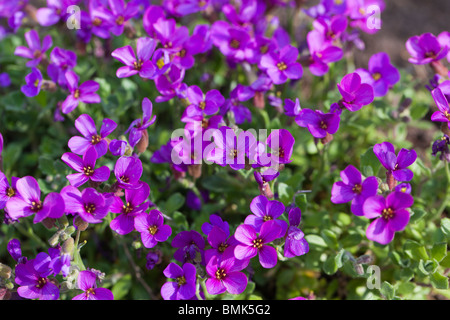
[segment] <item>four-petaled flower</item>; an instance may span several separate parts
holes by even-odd
[[[184,263],[182,268],[176,264],[171,262],[162,273],[168,278],[176,280],[167,282],[162,286],[161,291],[161,295],[164,300],[189,300],[195,295],[196,291],[196,268],[193,264],[189,263]]]
[[[141,233],[141,238],[143,245],[147,248],[152,248],[157,245],[158,242],[164,242],[171,236],[172,230],[170,226],[163,224],[164,220],[162,215],[160,211],[152,209],[149,214],[145,213],[140,214],[136,216],[134,225],[137,231]]]
[[[88,270],[83,270],[78,274],[77,283],[77,287],[84,292],[72,298],[72,300],[114,300],[114,295],[109,289],[105,288],[99,288],[97,285],[97,274],[92,271]]]

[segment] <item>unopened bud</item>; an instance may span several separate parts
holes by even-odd
[[[333,135],[332,135],[328,133],[327,134],[325,137],[321,139],[321,143],[324,145],[325,145],[332,141],[333,139]]]
[[[48,240],[49,245],[52,247],[56,247],[58,244],[60,240],[60,236],[62,232],[63,231],[59,230]]]
[[[370,264],[373,260],[372,256],[368,255],[363,255],[359,257],[358,257],[356,261],[357,261],[358,264]]]
[[[74,239],[70,237],[65,241],[64,242],[61,249],[63,254],[71,254],[73,252],[74,246]]]
[[[75,219],[74,224],[77,228],[77,229],[81,231],[84,231],[88,228],[89,224],[89,223],[85,221],[79,216],[78,215]]]
[[[54,82],[50,80],[43,80],[42,83],[41,89],[45,91],[54,92],[56,92],[57,88],[58,88],[55,82]]]
[[[11,275],[11,271],[12,271],[10,267],[1,263],[0,264],[0,278],[7,279],[9,279]]]
[[[69,226],[69,222],[66,215],[61,216],[63,217],[58,218],[58,219],[59,225],[60,223],[63,227],[67,227]]]
[[[361,264],[356,264],[355,262],[354,266],[355,270],[356,271],[358,275],[363,275],[364,273],[364,269]]]
[[[387,171],[386,174],[386,182],[389,188],[389,190],[393,190],[397,184],[397,182],[394,177],[391,171]]]
[[[197,179],[201,177],[202,171],[202,165],[200,164],[195,164],[193,165],[188,165],[187,167],[189,175],[190,175],[195,179]]]
[[[51,229],[54,227],[55,227],[55,221],[57,221],[53,218],[44,218],[46,219],[42,220],[42,224],[48,229],[50,230]]]
[[[140,154],[144,153],[147,149],[149,143],[149,139],[147,130],[142,130],[141,132],[142,134],[140,139],[135,148],[136,148],[137,152]]]
[[[257,108],[262,109],[266,108],[265,107],[265,102],[264,93],[259,91],[256,91],[254,97],[254,104]]]

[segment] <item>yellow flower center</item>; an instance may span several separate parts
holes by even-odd
[[[282,71],[286,70],[287,69],[287,65],[283,62],[278,62],[280,63],[276,63],[278,64],[276,65],[279,70]]]

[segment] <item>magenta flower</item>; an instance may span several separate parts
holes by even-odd
[[[114,26],[110,28],[110,32],[116,36],[123,34],[124,26],[128,20],[129,20],[139,12],[139,6],[136,4],[130,2],[125,5],[125,2],[122,0],[108,0],[108,3],[111,9],[114,22]]]
[[[336,113],[324,113],[319,110],[313,110],[305,108],[301,110],[299,114],[295,119],[296,122],[299,126],[308,128],[313,137],[318,138],[324,138],[329,135],[336,133],[339,128],[340,116]]]
[[[228,112],[232,113],[234,117],[235,123],[239,125],[247,121],[250,123],[252,120],[252,116],[251,112],[248,107],[247,107],[241,103],[250,99],[255,95],[253,90],[249,87],[241,84],[237,84],[235,88],[230,92],[229,99],[226,99],[220,110],[220,114],[224,115]]]
[[[47,68],[47,73],[50,79],[62,87],[67,89],[67,82],[65,74],[67,71],[72,70],[76,66],[77,60],[77,55],[72,51],[63,49],[58,47],[54,47],[50,54],[50,63]]]
[[[449,129],[450,127],[450,108],[449,103],[443,92],[441,88],[437,87],[439,88],[434,89],[431,93],[435,103],[439,110],[434,112],[431,116],[431,120],[433,121],[442,122],[447,122]]]
[[[296,207],[290,210],[288,215],[289,223],[289,228],[287,231],[285,238],[284,252],[283,255],[287,258],[291,258],[297,256],[303,255],[309,252],[309,245],[304,237],[304,233],[298,228],[301,218],[301,210]]]
[[[209,294],[214,295],[221,294],[225,292],[232,294],[239,294],[244,291],[248,283],[247,277],[242,271],[248,264],[249,260],[243,261],[238,260],[234,257],[232,252],[224,255],[220,261],[217,257],[213,257],[206,266],[206,270],[209,277],[206,281],[206,288]]]
[[[126,65],[118,69],[116,73],[117,77],[120,78],[129,77],[138,73],[143,78],[152,78],[156,70],[155,66],[151,60],[152,55],[156,47],[156,40],[149,38],[138,38],[136,46],[136,56],[131,46],[127,46],[114,50],[111,55],[116,59]]]
[[[72,186],[77,187],[82,185],[90,180],[94,182],[103,182],[108,180],[110,175],[110,170],[107,166],[103,166],[96,169],[95,166],[98,158],[97,153],[94,147],[90,147],[85,153],[81,159],[78,155],[69,152],[64,154],[61,158],[63,162],[67,164],[69,167],[78,172],[79,173],[70,174],[66,176]]]
[[[266,140],[266,144],[271,150],[271,156],[275,157],[277,163],[286,164],[291,162],[292,160],[291,158],[295,141],[294,137],[292,135],[288,130],[284,129],[279,129],[272,131],[269,135]]]
[[[38,9],[37,8],[36,17],[38,21],[41,26],[50,26],[55,24],[68,15],[67,11],[67,7],[71,5],[77,3],[72,0],[47,0],[47,7],[43,7]]]
[[[205,251],[205,259],[208,264],[212,257],[217,257],[220,261],[224,254],[229,251],[233,254],[235,246],[240,243],[232,235],[230,238],[229,234],[218,226],[214,226],[208,234],[207,240],[211,248]]]
[[[205,241],[201,234],[194,230],[189,231],[182,231],[177,234],[173,239],[171,243],[171,247],[178,248],[174,254],[174,258],[178,261],[185,263],[185,262],[200,263],[204,261],[204,255]]]
[[[394,146],[389,142],[382,142],[384,143],[377,144],[372,148],[375,154],[383,166],[388,172],[388,174],[392,174],[395,180],[400,181],[408,181],[412,180],[413,176],[413,172],[407,168],[414,163],[417,158],[416,150],[410,150],[403,148],[399,151],[398,155],[396,157]]]
[[[156,115],[152,115],[152,111],[153,107],[152,103],[148,98],[144,98],[142,102],[142,109],[143,115],[142,119],[137,119],[132,122],[129,127],[126,131],[125,134],[129,133],[129,142],[132,147],[136,146],[142,137],[142,131],[145,130],[156,121]]]
[[[223,231],[225,232],[226,237],[229,237],[230,233],[229,225],[228,222],[222,220],[220,216],[216,214],[212,214],[211,216],[210,214],[210,222],[206,222],[202,225],[201,230],[207,237],[213,228],[217,226],[219,228]]]
[[[351,209],[352,213],[358,216],[363,216],[362,206],[365,200],[369,197],[377,194],[378,186],[377,178],[373,176],[366,178],[363,182],[361,173],[352,165],[348,165],[340,174],[342,181],[334,182],[331,193],[331,202],[336,204],[341,203],[346,203],[351,201]]]
[[[390,63],[390,59],[387,53],[383,52],[373,54],[370,59],[368,65],[368,70],[364,69],[356,69],[355,72],[359,74],[361,78],[362,83],[366,83],[372,86],[374,91],[374,97],[380,97],[386,95],[390,87],[397,83],[400,79],[400,74],[398,70]]]
[[[227,22],[218,20],[211,27],[211,38],[214,45],[218,47],[222,54],[228,58],[235,61],[243,61],[246,56],[246,49],[250,40],[250,36],[246,30],[242,28],[228,24]]]
[[[122,156],[116,162],[115,166],[114,171],[117,181],[119,187],[125,189],[135,189],[140,187],[141,183],[140,179],[142,175],[143,170],[141,161],[139,158],[132,156],[128,157]]]
[[[78,105],[81,102],[88,104],[96,103],[100,103],[101,99],[99,95],[95,93],[100,87],[98,83],[92,80],[86,81],[80,85],[78,85],[79,81],[79,76],[73,71],[70,70],[65,73],[66,80],[70,93],[67,97],[63,102],[61,106],[61,111],[65,114],[67,114],[74,110]]]
[[[59,297],[59,289],[55,283],[48,278],[49,273],[48,264],[40,265],[34,258],[24,263],[18,264],[15,269],[15,281],[19,286],[17,289],[17,293],[23,298],[29,299],[50,300],[57,300]]]
[[[253,199],[250,205],[250,209],[253,215],[248,215],[245,220],[244,223],[253,227],[257,233],[259,233],[264,222],[269,221],[275,221],[280,227],[280,232],[279,237],[283,236],[286,232],[288,225],[286,221],[278,219],[284,212],[285,208],[284,204],[282,202],[275,200],[268,200],[265,196],[261,195]]]
[[[108,214],[110,206],[113,200],[111,196],[105,196],[94,189],[94,188],[87,187],[81,192],[76,188],[70,185],[65,187],[60,191],[65,203],[66,212],[73,214],[77,214],[86,222],[94,224],[101,223],[103,218]]]
[[[297,58],[299,53],[297,48],[291,45],[287,45],[281,49],[279,53],[274,52],[270,52],[262,56],[260,63],[260,68],[266,71],[266,72],[274,84],[280,84],[285,83],[288,79],[292,79],[296,80],[301,78],[303,73],[302,66],[297,62]]]
[[[10,198],[11,198],[18,195],[16,188],[16,183],[18,179],[19,178],[13,177],[11,177],[11,185],[10,185],[6,176],[3,172],[0,171],[0,209],[3,209]]]
[[[219,108],[224,104],[225,100],[221,93],[217,90],[214,89],[209,91],[204,95],[201,89],[198,86],[194,85],[188,88],[186,94],[190,105],[187,107],[186,112],[188,115],[191,114],[203,113],[206,115],[212,115],[219,111]]]
[[[361,78],[358,73],[350,73],[343,77],[340,83],[337,85],[338,89],[342,96],[341,102],[344,107],[351,111],[356,111],[360,109],[364,106],[370,104],[374,98],[374,94],[372,86],[366,83],[362,83]]]
[[[410,63],[417,64],[428,64],[432,62],[437,61],[445,57],[450,49],[446,46],[442,46],[439,42],[436,36],[430,33],[425,33],[419,36],[414,36],[408,39],[406,43],[406,48],[411,56],[408,60]]]
[[[52,45],[52,39],[50,35],[44,37],[41,45],[40,41],[39,36],[36,30],[32,29],[25,33],[25,38],[29,48],[22,46],[17,46],[14,53],[16,55],[25,58],[32,59],[26,63],[26,67],[35,67],[46,57],[45,53]]]
[[[150,188],[147,183],[142,183],[141,187],[137,189],[125,189],[125,205],[120,197],[114,196],[114,200],[110,208],[110,212],[120,214],[112,220],[110,224],[111,229],[122,235],[127,234],[134,230],[135,226],[135,217],[147,210],[150,205],[150,201],[146,201],[150,194]]]
[[[340,48],[331,44],[326,38],[325,34],[322,33],[316,30],[311,30],[307,35],[307,39],[310,55],[310,60],[309,69],[312,74],[316,76],[322,76],[328,72],[330,63],[340,60],[343,56],[343,50]]]
[[[295,102],[290,99],[285,99],[284,104],[284,112],[286,116],[293,117],[297,117],[300,113],[302,109],[298,98],[296,98]]]
[[[89,270],[85,270],[80,272],[78,275],[77,282],[77,288],[85,292],[74,297],[72,300],[114,300],[113,293],[109,289],[103,288],[99,288],[97,285],[97,274]]]
[[[157,245],[158,242],[164,242],[169,238],[172,233],[172,228],[168,225],[164,225],[164,220],[162,215],[160,211],[154,209],[149,212],[149,214],[145,213],[140,214],[136,216],[134,225],[136,230],[141,233],[141,238],[143,245],[147,248],[152,248]]]
[[[274,221],[267,221],[262,224],[259,236],[253,226],[244,224],[237,227],[235,234],[235,239],[241,243],[235,247],[234,254],[237,259],[242,260],[250,259],[259,254],[259,260],[263,268],[273,268],[277,263],[277,254],[276,249],[268,245],[271,242],[280,237],[281,227]]]
[[[31,68],[32,72],[25,77],[26,85],[21,86],[21,91],[28,97],[33,97],[38,95],[40,91],[43,79],[41,72],[36,68]]]
[[[369,226],[366,231],[366,235],[368,239],[384,245],[389,243],[394,239],[395,232],[404,230],[410,219],[410,212],[406,209],[413,205],[414,199],[410,194],[394,191],[385,198],[382,196],[373,196],[368,198],[364,203],[363,208],[364,216],[370,219],[376,218]]]
[[[193,264],[189,263],[184,263],[182,268],[178,265],[171,262],[166,268],[163,272],[166,277],[175,280],[167,282],[162,286],[161,291],[161,295],[164,300],[188,300],[194,297],[196,290],[196,268]]]
[[[185,69],[184,69],[172,64],[172,65],[168,72],[159,76],[155,80],[155,85],[158,91],[161,95],[154,100],[158,103],[168,101],[175,97],[185,98],[185,92],[187,88],[186,84],[182,82],[184,79],[185,73]]]
[[[34,223],[40,222],[47,217],[52,218],[60,218],[64,213],[64,208],[65,208],[63,199],[59,193],[53,192],[49,193],[45,198],[43,202],[41,202],[41,190],[35,178],[30,176],[26,176],[17,180],[16,185],[18,196],[11,197],[6,204],[6,210],[12,219],[16,219],[29,216],[35,213]]]
[[[104,119],[100,131],[99,135],[96,128],[95,123],[91,117],[87,114],[81,114],[75,121],[75,126],[82,135],[82,137],[78,136],[75,136],[69,139],[68,145],[72,152],[79,155],[84,155],[88,149],[92,146],[94,146],[97,153],[97,157],[99,158],[106,154],[108,150],[108,143],[105,138],[114,131],[117,125],[114,121],[107,118]]]

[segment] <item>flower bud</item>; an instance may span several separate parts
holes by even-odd
[[[11,271],[12,271],[10,267],[1,263],[0,264],[0,278],[7,279],[9,279],[11,275]]]
[[[145,152],[147,148],[149,143],[149,139],[147,130],[142,130],[141,132],[142,134],[140,139],[136,146],[136,149],[139,154],[141,154]]]
[[[44,218],[46,219],[42,220],[42,224],[48,229],[50,230],[51,229],[54,227],[55,227],[55,221],[57,221],[53,218]]]
[[[58,221],[62,226],[67,227],[69,226],[69,223],[66,215],[61,216],[63,217],[58,218]]]
[[[73,252],[74,246],[74,239],[70,237],[65,241],[64,242],[62,246],[62,254],[71,254]]]
[[[77,216],[74,221],[74,225],[76,226],[78,230],[83,231],[84,231],[88,228],[89,224],[89,223],[85,221],[79,216]]]
[[[56,247],[58,244],[60,240],[61,239],[59,239],[62,232],[63,231],[59,230],[48,240],[49,245],[52,247]]]

